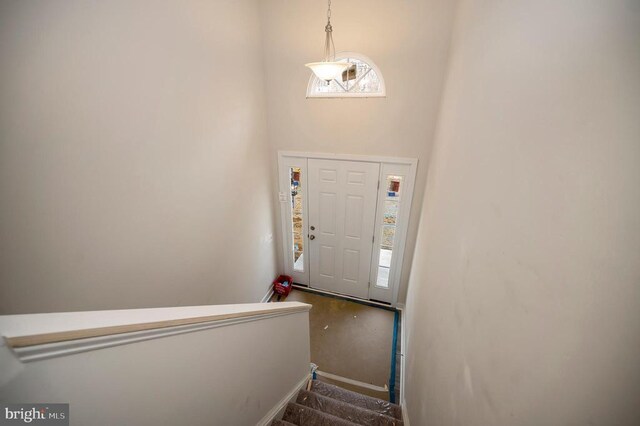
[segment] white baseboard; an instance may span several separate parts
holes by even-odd
[[[400,401],[404,403],[405,397],[406,366],[406,356],[407,352],[406,347],[406,330],[407,330],[405,305],[403,303],[402,307],[398,307],[400,314],[401,332],[399,337],[400,339],[400,367],[401,371],[400,378]]]
[[[406,331],[407,327],[406,320],[406,312],[404,303],[403,305],[398,304],[398,310],[400,311],[401,325],[401,331],[400,336],[401,358],[400,363],[401,367],[400,382],[400,403],[403,419],[403,425],[410,426],[410,422],[405,397],[406,366],[405,359],[406,361]]]
[[[401,405],[403,420],[403,424],[406,426],[410,426],[410,422],[405,400],[403,400],[401,401]]]
[[[274,294],[274,291],[272,287],[270,287],[267,292],[263,297],[260,302],[261,303],[265,303],[269,302],[269,301]]]
[[[281,418],[288,403],[292,401],[296,398],[299,391],[306,386],[308,382],[311,378],[311,374],[307,374],[296,386],[265,415],[257,424],[257,426],[268,426],[273,420],[277,418]]]

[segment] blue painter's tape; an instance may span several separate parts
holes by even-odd
[[[394,318],[393,336],[392,343],[391,369],[389,383],[389,402],[396,404],[395,391],[396,365],[396,352],[398,333],[398,329],[399,315],[398,311],[395,311]]]

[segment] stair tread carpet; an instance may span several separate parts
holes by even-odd
[[[401,408],[397,405],[378,399],[367,396],[316,380],[312,380],[308,390],[304,389],[299,391],[295,402],[288,403],[282,419],[273,421],[270,426],[399,426],[403,425]]]
[[[286,408],[283,418],[284,420],[299,426],[351,426],[358,425],[353,423],[332,415],[313,409],[309,407],[294,403],[289,403]]]
[[[402,421],[395,418],[356,406],[349,403],[338,400],[305,390],[301,390],[298,394],[296,403],[306,406],[343,419],[353,423],[365,426],[402,426]]]
[[[341,401],[372,411],[401,420],[402,418],[402,411],[400,406],[386,401],[341,388],[337,386],[322,382],[317,380],[313,380],[311,390],[312,392]]]
[[[295,424],[282,420],[275,419],[271,424],[271,426],[296,426]]]

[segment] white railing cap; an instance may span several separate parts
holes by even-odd
[[[29,314],[0,316],[0,335],[6,339],[10,346],[19,347],[76,339],[147,330],[237,318],[247,318],[271,313],[308,311],[312,305],[296,302],[279,302],[277,303],[260,303],[217,305],[136,309]]]

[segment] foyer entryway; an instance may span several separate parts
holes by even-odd
[[[279,152],[279,171],[283,250],[286,274],[292,276],[295,283],[333,293],[395,305],[402,272],[402,262],[417,162],[413,159],[387,158],[340,155],[293,153]]]
[[[294,288],[285,301],[296,301],[313,305],[309,315],[311,361],[318,366],[319,374],[317,379],[381,399],[398,401],[399,386],[395,372],[399,374],[400,357],[396,355],[399,343],[400,324],[395,311],[388,308],[375,307],[341,298],[318,294],[311,291]],[[396,335],[396,347],[394,347],[394,331]],[[344,378],[352,381],[345,383]],[[278,299],[274,295],[273,302]],[[391,398],[390,391],[395,395]]]

